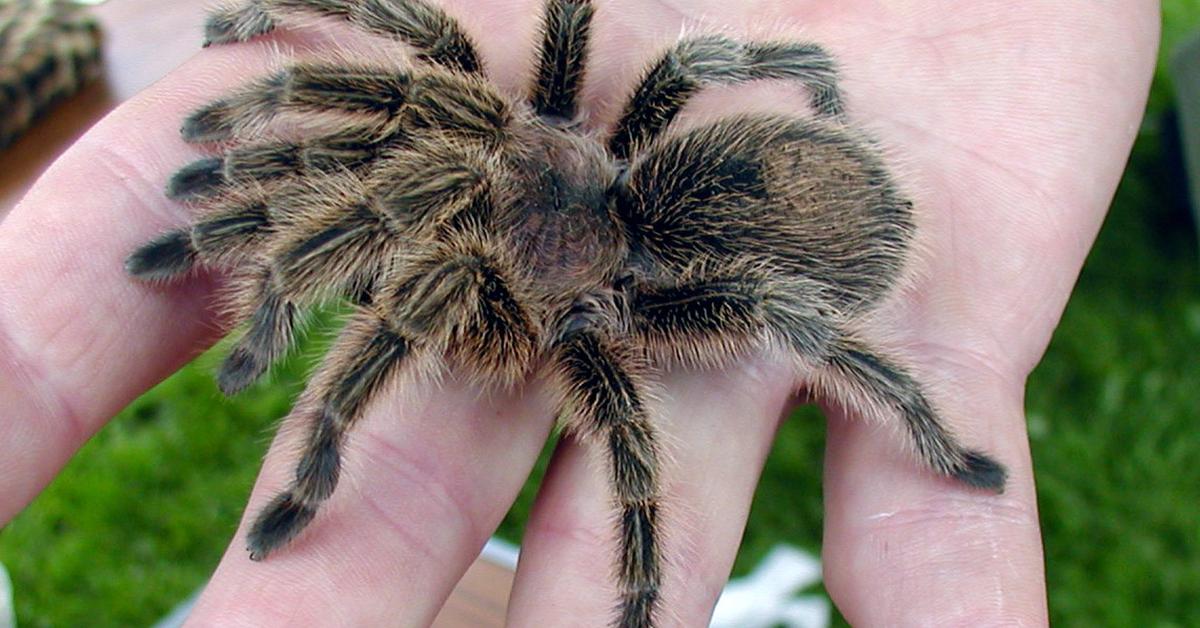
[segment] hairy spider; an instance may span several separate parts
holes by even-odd
[[[252,559],[263,559],[302,531],[337,485],[343,442],[373,396],[400,371],[444,363],[474,375],[485,386],[509,386],[543,373],[556,385],[561,419],[572,432],[605,451],[618,512],[620,627],[652,626],[663,572],[658,525],[660,459],[647,392],[656,367],[725,365],[757,351],[773,350],[791,357],[798,383],[880,419],[900,418],[925,464],[970,485],[1002,490],[1006,474],[998,463],[957,443],[909,370],[856,333],[862,321],[901,278],[915,232],[911,204],[898,190],[873,144],[845,122],[832,59],[811,42],[740,42],[717,34],[682,38],[649,65],[611,135],[600,139],[578,131],[578,95],[585,76],[589,31],[595,8],[590,0],[546,0],[536,76],[525,98],[512,98],[488,83],[476,46],[455,20],[422,0],[252,0],[212,14],[206,28],[209,43],[241,41],[272,30],[295,12],[340,18],[368,32],[411,45],[419,61],[407,69],[353,62],[298,62],[195,111],[182,126],[187,142],[233,142],[228,151],[181,168],[167,184],[170,197],[198,202],[203,211],[196,223],[154,239],[127,258],[128,272],[147,281],[177,277],[196,266],[224,268],[236,276],[235,298],[248,325],[218,373],[220,388],[230,395],[250,384],[289,349],[300,310],[321,299],[344,298],[356,303],[354,312],[303,396],[299,414],[307,423],[307,440],[290,485],[254,521],[247,540]],[[762,79],[795,79],[808,90],[811,116],[744,114],[678,130],[670,124],[690,97],[705,86]],[[302,120],[300,139],[262,139],[283,118]]]

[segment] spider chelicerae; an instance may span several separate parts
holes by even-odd
[[[664,563],[660,547],[660,455],[648,393],[656,368],[722,366],[764,350],[788,356],[799,384],[875,418],[901,420],[926,465],[973,486],[1002,490],[1006,474],[998,463],[957,443],[909,369],[864,338],[858,328],[902,277],[915,232],[911,205],[896,187],[875,146],[846,122],[832,58],[818,45],[791,41],[741,42],[722,35],[688,35],[651,62],[607,137],[581,131],[578,97],[587,71],[589,28],[596,9],[591,0],[546,0],[535,79],[521,98],[490,85],[475,45],[454,18],[422,0],[253,0],[212,13],[207,26],[208,43],[243,41],[265,33],[296,13],[340,18],[371,34],[398,39],[416,51],[411,68],[343,60],[296,62],[194,112],[182,126],[187,142],[225,144],[226,152],[182,167],[168,183],[168,195],[201,207],[196,223],[151,240],[127,259],[128,272],[145,281],[177,278],[197,266],[223,269],[235,277],[232,301],[248,326],[219,370],[219,388],[231,395],[251,384],[291,346],[301,309],[327,299],[349,299],[355,309],[297,406],[308,433],[290,485],[257,516],[247,537],[252,559],[263,559],[300,533],[336,488],[345,438],[373,396],[402,370],[456,369],[472,374],[483,387],[514,386],[539,374],[553,383],[566,429],[605,452],[617,510],[619,626],[653,625]],[[671,123],[693,95],[706,86],[762,79],[794,80],[806,87],[811,113],[801,116],[742,114],[681,128]]]

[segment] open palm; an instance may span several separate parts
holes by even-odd
[[[903,450],[901,434],[849,419],[832,407],[827,457],[825,572],[830,593],[854,625],[1045,624],[1046,618],[1037,515],[1022,409],[1023,381],[1045,348],[1116,184],[1137,124],[1152,68],[1157,30],[1157,3],[1060,0],[1002,3],[762,0],[754,2],[612,0],[600,3],[586,97],[593,126],[611,124],[643,61],[686,28],[809,39],[827,46],[841,62],[849,115],[890,149],[899,178],[919,209],[923,252],[912,281],[887,304],[875,327],[935,389],[935,398],[965,442],[996,455],[1011,470],[1009,490],[1002,496],[971,492],[922,470]],[[5,520],[30,501],[83,441],[128,402],[216,338],[208,304],[219,279],[204,278],[160,291],[136,285],[122,273],[123,256],[155,233],[186,222],[186,209],[161,197],[168,172],[197,156],[177,138],[178,121],[193,107],[267,69],[272,53],[263,45],[210,48],[109,117],[75,146],[0,225],[0,426],[0,519]],[[262,564],[247,560],[240,530],[191,619],[195,625],[279,625],[299,619],[315,624],[410,625],[427,624],[515,497],[552,426],[550,401],[536,382],[517,395],[481,399],[468,384],[451,379],[438,387],[415,387],[375,404],[349,442],[344,483],[301,540]],[[671,456],[663,484],[666,497],[664,624],[703,625],[730,568],[759,471],[793,391],[782,367],[762,360],[726,370],[665,375],[659,412]],[[529,524],[508,618],[512,625],[601,625],[612,616],[612,522],[604,474],[581,446],[568,440],[559,447]],[[443,3],[477,37],[493,77],[516,90],[527,76],[539,0]],[[795,86],[766,86],[710,92],[688,111],[701,117],[759,106],[793,107]],[[296,435],[285,430],[272,448],[248,511],[256,512],[288,477]],[[329,34],[301,38],[320,47]]]

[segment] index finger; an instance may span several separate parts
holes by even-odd
[[[178,121],[216,89],[226,87],[249,68],[262,67],[267,56],[242,48],[211,52],[199,57],[113,112],[56,161],[0,225],[0,407],[6,411],[0,416],[0,521],[7,521],[37,494],[81,444],[130,401],[204,349],[219,335],[219,325],[207,305],[215,283],[205,278],[162,287],[141,285],[127,277],[122,260],[139,244],[171,226],[186,222],[186,209],[167,200],[160,189],[169,172],[197,154],[178,139]]]

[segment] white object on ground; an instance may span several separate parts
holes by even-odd
[[[829,601],[820,595],[796,596],[800,591],[821,581],[821,566],[818,559],[796,548],[781,545],[774,548],[757,568],[746,577],[730,581],[721,596],[714,611],[710,628],[773,628],[779,626],[787,628],[826,628],[830,625],[831,609]]]
[[[485,545],[480,554],[480,558],[511,571],[515,571],[518,562],[519,554],[519,546],[504,540],[493,536]]]
[[[0,564],[0,628],[15,628],[16,624],[15,611],[13,600],[13,588],[11,579],[3,564]]]

